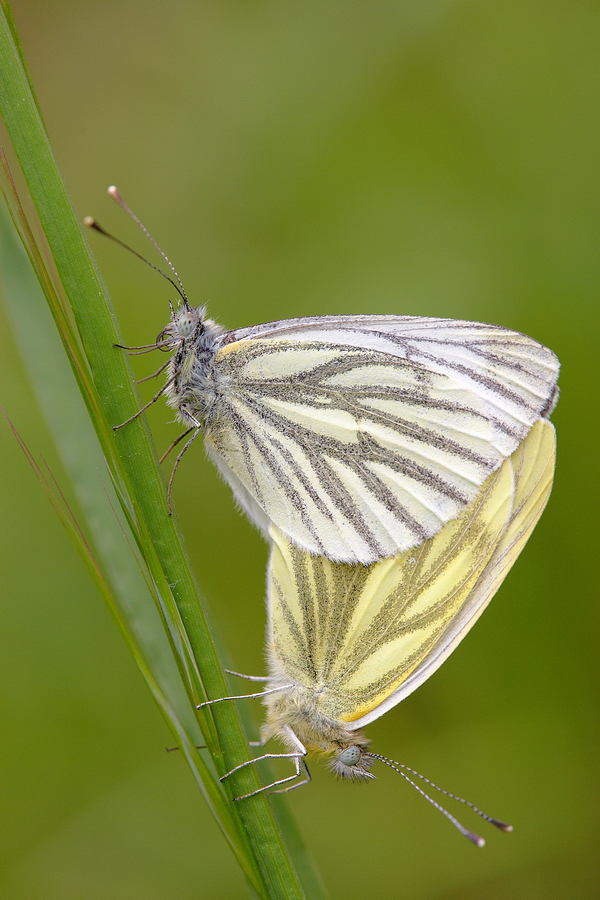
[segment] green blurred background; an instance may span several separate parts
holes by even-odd
[[[229,328],[303,314],[384,313],[447,316],[493,322],[526,332],[552,347],[563,361],[562,398],[553,418],[559,433],[559,463],[552,501],[521,558],[478,626],[433,679],[367,731],[377,751],[407,763],[515,825],[512,836],[483,831],[489,844],[478,852],[390,770],[365,786],[338,783],[317,764],[312,785],[290,796],[290,803],[334,897],[431,900],[585,900],[598,897],[597,702],[598,588],[588,571],[596,556],[598,417],[589,387],[597,368],[599,205],[600,8],[596,2],[353,0],[173,0],[164,2],[18,0],[13,7],[51,138],[79,215],[92,215],[147,254],[148,246],[104,193],[115,182],[176,264],[193,302],[208,302],[211,314]],[[2,593],[0,652],[2,716],[1,897],[11,900],[222,900],[247,896],[242,879],[180,756],[163,751],[171,739],[100,600],[5,425],[1,425]],[[235,506],[197,444],[181,466],[174,493],[188,550],[236,669],[262,673],[263,599],[266,546]],[[169,287],[155,274],[100,237],[92,242],[112,294],[126,341],[152,341],[168,318]],[[2,313],[1,401],[30,445],[62,476]],[[149,414],[160,450],[179,432],[161,402]],[[140,377],[153,369],[152,357],[135,364]]]

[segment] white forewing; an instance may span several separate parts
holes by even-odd
[[[497,326],[451,320],[386,316],[296,318],[226,333],[209,372],[214,400],[202,418],[207,449],[248,513],[265,532],[272,522],[301,547],[335,560],[367,564],[422,544],[470,504],[488,476],[512,453],[538,419],[552,411],[559,363],[553,353],[531,338]],[[194,403],[188,400],[179,410],[194,415]]]

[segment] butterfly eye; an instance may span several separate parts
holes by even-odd
[[[178,317],[176,324],[178,333],[180,337],[185,338],[189,337],[195,329],[199,320],[199,318],[197,314],[191,311],[187,311]]]
[[[339,754],[338,759],[342,764],[349,766],[354,766],[359,763],[363,755],[361,749],[357,746],[352,746],[345,749]]]

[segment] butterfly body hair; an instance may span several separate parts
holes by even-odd
[[[329,758],[331,768],[338,776],[356,780],[366,779],[374,777],[368,770],[373,760],[364,754],[371,742],[362,734],[352,730],[347,723],[324,714],[319,708],[319,699],[326,688],[312,687],[296,684],[282,689],[281,693],[269,694],[262,699],[267,709],[267,720],[261,730],[261,744],[265,743],[275,736],[291,749],[298,747],[290,738],[290,730],[306,749],[308,753]],[[349,750],[355,750],[355,762],[349,765],[343,761]],[[269,679],[268,689],[278,687],[278,679]]]
[[[178,419],[186,426],[199,427],[206,423],[217,405],[220,396],[218,371],[213,364],[217,353],[223,343],[224,329],[211,319],[205,319],[205,307],[197,307],[181,314],[175,313],[171,322],[158,337],[166,341],[167,349],[175,352],[168,365],[165,394],[168,405],[176,410]]]

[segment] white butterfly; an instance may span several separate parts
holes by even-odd
[[[328,756],[335,774],[353,779],[373,778],[370,768],[376,759],[390,766],[414,784],[406,771],[441,790],[410,768],[368,750],[369,740],[359,731],[404,699],[436,671],[483,612],[522,550],[548,500],[552,484],[555,459],[555,434],[551,423],[539,420],[515,452],[487,479],[475,500],[459,517],[418,548],[368,566],[334,562],[299,549],[277,529],[272,528],[273,543],[268,576],[267,690],[250,696],[264,697],[267,713],[261,744],[276,736],[288,746],[288,753],[265,755],[292,759],[296,773],[258,790],[289,784],[283,791],[298,787],[310,780],[304,760],[309,752]],[[481,845],[483,840],[434,803],[472,842]],[[503,831],[510,828],[475,809]],[[257,760],[249,760],[232,772]]]
[[[412,548],[433,536],[471,503],[487,477],[512,453],[536,421],[549,414],[555,404],[558,361],[551,351],[527,336],[496,326],[455,320],[401,316],[329,316],[294,319],[225,332],[198,309],[182,307],[159,338],[173,352],[164,393],[184,424],[204,434],[206,449],[250,517],[266,534],[272,522],[299,547],[334,560],[367,564]]]
[[[559,364],[553,353],[530,337],[498,326],[457,320],[403,316],[329,316],[289,319],[227,332],[206,316],[203,307],[191,308],[176,271],[163,253],[174,274],[182,302],[155,345],[173,353],[162,393],[193,434],[175,463],[202,430],[206,448],[243,508],[267,536],[271,522],[299,547],[338,561],[368,564],[420,545],[468,507],[486,479],[516,449],[534,423],[551,412],[555,402]],[[162,252],[113,187],[108,192],[128,212]],[[92,219],[86,222],[103,231]]]

